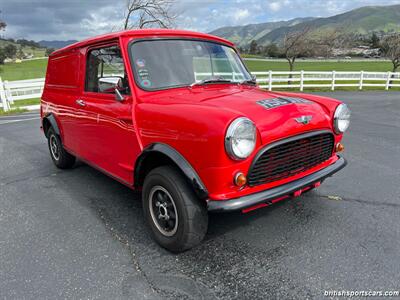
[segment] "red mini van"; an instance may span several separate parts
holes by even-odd
[[[47,139],[52,160],[58,168],[70,168],[78,158],[133,189],[142,190],[143,208],[155,240],[162,246],[174,252],[184,251],[200,243],[207,231],[209,212],[241,210],[245,212],[301,193],[316,187],[325,179],[345,166],[346,161],[336,153],[342,150],[341,138],[349,124],[350,112],[346,105],[336,100],[313,95],[275,92],[268,92],[259,88],[231,42],[214,36],[190,31],[150,29],[118,32],[92,38],[60,49],[50,55],[41,106],[42,128]]]

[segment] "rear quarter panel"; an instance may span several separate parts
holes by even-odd
[[[45,85],[41,101],[41,114],[42,118],[50,114],[53,114],[56,120],[60,130],[61,137],[66,148],[73,149],[75,148],[74,142],[68,133],[72,130],[73,124],[73,120],[72,116],[74,112],[73,109],[76,99],[80,96],[80,84],[81,56],[78,49],[63,52],[49,57],[49,60],[46,75]]]

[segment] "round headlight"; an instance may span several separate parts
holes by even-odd
[[[346,104],[340,104],[336,109],[336,110],[334,114],[334,127],[336,134],[340,134],[344,132],[348,129],[350,122],[351,111],[350,110]]]
[[[250,120],[246,118],[243,117],[235,119],[228,128],[225,139],[225,147],[228,154],[232,159],[238,160],[247,158],[253,151],[255,147],[256,141],[256,129],[254,123]]]

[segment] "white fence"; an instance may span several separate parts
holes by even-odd
[[[400,73],[387,72],[343,71],[295,71],[289,72],[285,71],[281,72],[277,71],[271,71],[267,72],[252,72],[252,74],[257,76],[257,82],[261,88],[265,88],[271,91],[273,89],[296,88],[302,91],[306,88],[328,88],[333,91],[338,87],[355,87],[361,90],[365,87],[381,87],[387,90],[392,87],[400,87]]]
[[[387,90],[392,87],[400,87],[400,73],[386,72],[371,72],[359,71],[355,72],[329,71],[295,71],[291,72],[285,71],[270,71],[266,72],[252,72],[252,74],[257,76],[257,82],[261,88],[271,90],[276,89],[295,88],[301,91],[308,88],[328,88],[333,91],[338,87],[355,87],[361,90],[366,87],[380,87]],[[44,78],[18,81],[2,81],[0,77],[0,107],[7,111],[15,101],[34,98],[40,98],[43,91],[44,82]],[[222,78],[238,81],[243,80],[243,76],[239,73],[214,73],[214,75],[224,77]],[[195,73],[195,77],[196,81],[210,77],[211,73]]]
[[[261,88],[270,90],[275,89],[295,88],[302,91],[306,88],[328,88],[334,91],[336,87],[355,87],[361,90],[365,87],[381,87],[387,90],[392,87],[400,87],[400,73],[386,72],[344,71],[271,71],[266,72],[252,72],[257,78],[257,82]],[[225,72],[220,72],[213,75],[218,76],[235,81],[244,79],[241,73]],[[196,81],[212,76],[211,73],[196,73],[195,76]]]
[[[44,78],[26,80],[14,81],[2,81],[0,77],[0,106],[6,111],[10,109],[11,105],[13,105],[15,101],[36,98],[40,98],[42,94],[44,85]]]

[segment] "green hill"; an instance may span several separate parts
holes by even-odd
[[[256,40],[261,38],[270,32],[278,28],[292,26],[303,22],[312,20],[314,18],[298,18],[287,21],[269,22],[257,24],[251,24],[243,26],[235,26],[223,27],[215,30],[209,33],[211,34],[225,38],[231,40],[239,46],[245,46],[251,42],[251,40]]]
[[[400,31],[400,5],[394,5],[390,6],[371,6],[355,9],[345,13],[325,18],[317,18],[301,20],[302,19],[294,19],[299,21],[294,24],[278,22],[270,23],[254,24],[243,26],[231,27],[235,30],[228,30],[224,28],[217,29],[211,33],[231,40],[235,42],[240,46],[247,44],[252,40],[256,40],[258,44],[265,45],[272,42],[279,43],[287,32],[300,30],[307,26],[311,28],[315,34],[322,34],[328,31],[335,30],[341,33],[349,33],[359,35],[369,35],[375,32],[383,34]]]
[[[10,44],[14,45],[17,49],[20,49],[22,45],[22,50],[26,56],[30,54],[33,55],[33,58],[44,57],[45,57],[46,48],[45,47],[29,46],[19,44],[19,43],[3,39],[0,39],[0,48],[4,48],[6,46]]]

